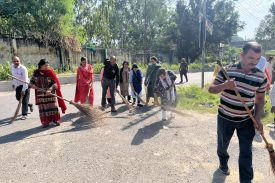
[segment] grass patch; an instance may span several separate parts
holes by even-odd
[[[208,113],[217,114],[220,98],[218,94],[209,94],[208,89],[209,85],[206,85],[202,90],[199,86],[195,85],[190,85],[192,86],[183,87],[179,87],[177,93],[178,91],[178,108],[183,109],[189,110],[193,110],[197,111],[201,113]],[[262,121],[265,125],[266,124],[273,122],[274,115],[270,112],[271,107],[270,99],[269,95],[266,95],[266,103],[262,117]]]

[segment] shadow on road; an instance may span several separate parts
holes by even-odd
[[[213,183],[224,183],[226,178],[227,177],[220,172],[218,171],[220,170],[216,170],[213,175],[212,182]]]
[[[73,119],[77,118],[83,115],[79,112],[75,112],[77,113],[72,113],[66,114],[61,117],[61,121],[64,122],[69,121],[73,122]]]
[[[13,118],[11,117],[9,118],[1,119],[0,122],[0,126],[4,126],[12,124],[11,119]]]
[[[145,139],[149,139],[153,137],[159,133],[159,132],[163,127],[163,122],[161,121],[157,121],[159,122],[156,122],[144,127],[144,128],[139,129],[137,133],[135,135],[131,143],[131,145],[139,145],[143,143]]]
[[[150,107],[135,108],[133,116],[134,115],[140,114],[138,118],[138,119],[135,120],[128,123],[129,124],[121,129],[123,131],[128,129],[140,123],[153,116],[159,112],[159,110],[155,111],[150,110],[155,107],[153,106],[148,106]],[[149,111],[151,112],[148,112]]]
[[[6,135],[0,137],[0,144],[3,144],[13,142],[19,141],[25,139],[30,136],[38,133],[43,132],[46,130],[53,128],[55,126],[50,126],[47,128],[43,128],[40,126],[38,127],[37,127],[23,131],[19,131]]]

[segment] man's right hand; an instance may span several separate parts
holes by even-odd
[[[231,78],[233,79],[227,80],[224,84],[224,89],[233,90],[235,89],[237,85],[236,86],[235,79],[236,78]]]
[[[271,111],[271,113],[275,113],[275,106],[272,106]]]

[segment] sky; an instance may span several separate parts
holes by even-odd
[[[246,24],[243,30],[239,32],[238,31],[238,36],[239,36],[245,39],[253,39],[255,36],[257,27],[261,24],[260,23],[268,13],[270,7],[273,1],[274,0],[238,0],[236,3],[236,10],[239,11],[240,19],[242,21]]]

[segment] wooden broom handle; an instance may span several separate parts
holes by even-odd
[[[11,78],[12,76],[12,78],[21,82],[29,85],[31,83],[29,83],[18,78],[10,75]],[[70,101],[59,96],[54,94],[50,94],[53,96],[68,102],[71,103],[73,102],[71,101]],[[37,87],[38,90],[46,92],[46,90],[41,88],[39,88]]]

